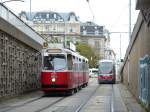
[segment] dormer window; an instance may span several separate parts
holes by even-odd
[[[70,16],[70,21],[75,21],[75,16],[73,15]]]
[[[86,35],[87,33],[85,29],[83,32],[83,35]]]
[[[55,14],[53,16],[56,20],[56,14]]]
[[[40,20],[42,17],[42,15],[40,13],[39,16]]]
[[[46,18],[48,19],[49,18],[49,14],[46,14]]]

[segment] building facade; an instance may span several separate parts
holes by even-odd
[[[106,57],[106,53],[105,53],[108,49],[105,48],[109,48],[110,39],[104,33],[104,26],[100,26],[92,22],[81,23],[78,19],[74,12],[66,13],[60,13],[49,11],[44,11],[42,12],[31,13],[31,16],[29,13],[25,12],[21,12],[20,14],[20,18],[26,22],[36,31],[43,36],[43,38],[47,40],[48,43],[63,43],[65,47],[71,42],[75,44],[78,41],[85,43],[86,43],[95,49],[100,58],[102,59]]]
[[[92,22],[88,22],[84,23],[81,23],[80,32],[81,32],[81,36],[80,38],[81,42],[89,44],[91,47],[95,49],[97,54],[99,55],[100,59],[104,59],[105,57],[105,51],[107,39],[105,35],[104,34],[104,26],[100,26]]]
[[[67,44],[68,41],[70,41],[74,43],[76,42],[76,39],[79,35],[80,37],[80,23],[77,17],[74,12],[66,13],[60,13],[49,11],[42,11],[44,12],[40,12],[32,13],[30,17],[30,14],[26,12],[21,12],[20,14],[20,18],[26,22],[36,31],[43,36],[43,38],[47,40],[50,43],[62,43]]]

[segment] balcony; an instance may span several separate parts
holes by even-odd
[[[136,0],[136,9],[139,10],[150,8],[150,0]]]

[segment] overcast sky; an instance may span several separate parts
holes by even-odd
[[[99,25],[102,25],[111,32],[128,32],[129,26],[128,22],[129,18],[128,14],[129,10],[129,0],[89,0],[89,5],[90,3],[91,11],[90,9],[87,1],[85,0],[31,0],[31,11],[48,11],[67,12],[71,12],[71,11],[75,12],[77,16],[79,16],[80,21],[84,21],[82,22],[89,21],[93,21],[93,13],[94,15],[94,22]],[[120,36],[121,38],[121,58],[123,58],[128,44],[129,38],[128,34],[120,33],[111,33],[111,45],[114,50],[117,54],[117,58],[120,58]],[[30,10],[30,0],[23,0],[26,2],[9,2],[4,4],[7,6],[17,14],[23,10],[29,12]],[[135,10],[135,4],[136,0],[131,0],[132,2],[132,27],[133,27],[136,21],[138,13],[139,12]],[[4,1],[6,0],[2,0],[0,1]]]

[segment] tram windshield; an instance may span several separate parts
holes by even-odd
[[[66,68],[66,60],[65,55],[59,55],[61,54],[57,55],[52,55],[44,56],[44,70],[57,70],[55,71],[59,70],[62,70]]]
[[[99,66],[100,74],[107,74],[111,73],[113,69],[113,65],[112,62],[102,62],[102,64],[101,62]]]

